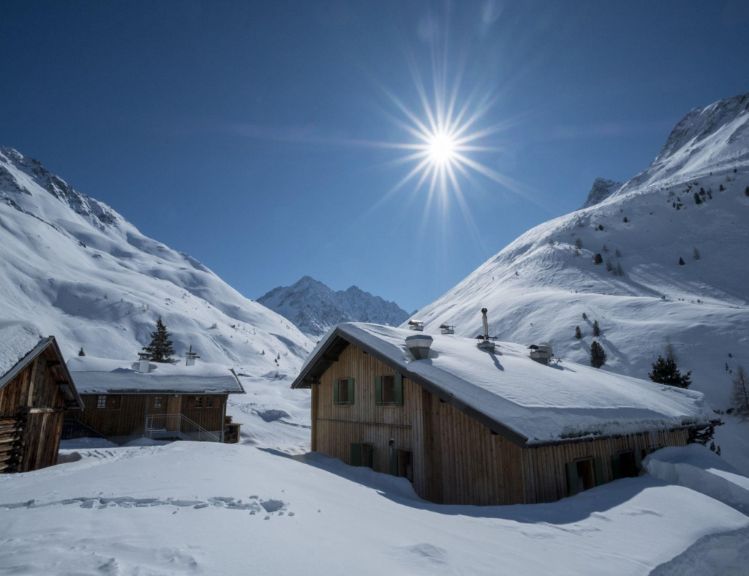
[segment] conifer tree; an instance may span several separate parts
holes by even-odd
[[[660,354],[653,364],[649,375],[650,379],[655,382],[683,388],[687,388],[691,383],[691,370],[684,374],[678,369],[675,358],[672,354],[667,354],[665,358]]]
[[[602,346],[598,342],[594,340],[591,345],[590,354],[590,362],[592,367],[599,368],[605,364],[606,360],[606,354]]]
[[[601,333],[600,327],[598,321],[594,319],[593,328],[593,334],[595,337],[599,337]]]
[[[575,329],[575,338],[577,339],[581,339],[582,337],[580,326],[578,324]]]
[[[82,357],[86,355],[83,347],[81,346],[79,351],[78,354],[79,357]]]
[[[172,342],[166,327],[160,316],[156,325],[156,331],[151,333],[151,341],[149,345],[144,347],[143,350],[152,361],[164,363],[172,361],[171,355],[174,353]]]

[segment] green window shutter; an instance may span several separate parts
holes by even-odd
[[[379,405],[383,404],[383,395],[382,376],[375,376],[375,392],[376,392],[375,396],[376,404]]]
[[[366,448],[365,454],[365,458],[363,458],[364,464],[370,468],[374,469],[374,445],[368,444],[363,446]]]
[[[352,443],[350,449],[350,464],[353,466],[362,466],[362,445],[357,443]]]
[[[389,457],[389,473],[392,475],[398,475],[398,451],[392,446],[388,449],[390,450]]]
[[[614,480],[618,479],[622,477],[621,466],[621,458],[619,454],[611,456],[612,477]]]
[[[340,380],[336,379],[333,383],[333,395],[334,403],[337,404],[340,402],[339,397],[339,392]]]
[[[349,404],[354,404],[355,402],[355,379],[353,378],[349,378],[347,383],[348,385],[348,398]]]
[[[568,495],[572,495],[577,494],[580,490],[579,484],[579,479],[577,471],[577,466],[575,462],[571,462],[566,464],[566,471],[568,491]]]
[[[394,403],[398,405],[403,405],[403,381],[402,374],[396,373],[394,378],[395,382],[395,399]]]
[[[604,483],[603,458],[594,458],[595,485],[597,486]]]

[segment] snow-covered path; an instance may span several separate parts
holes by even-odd
[[[36,472],[0,477],[0,574],[152,574],[475,574],[598,574],[625,575],[645,574],[662,564],[689,557],[690,547],[717,533],[740,542],[729,549],[736,552],[749,527],[749,518],[734,509],[686,487],[668,485],[648,476],[619,481],[553,504],[500,507],[438,506],[416,499],[406,481],[318,456],[294,457],[249,446],[182,442],[160,447],[102,449],[83,452],[83,459]]]

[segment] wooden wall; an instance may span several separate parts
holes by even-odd
[[[377,405],[375,395],[375,376],[394,375],[394,369],[350,344],[341,354],[338,360],[323,374],[320,385],[314,385],[312,402],[313,420],[313,447],[318,451],[350,463],[351,443],[368,443],[374,446],[374,469],[383,472],[389,472],[389,440],[394,439],[394,449],[411,451],[414,483],[418,490],[423,487],[424,480],[423,437],[423,416],[421,387],[408,379],[403,379],[403,405]],[[355,378],[355,404],[333,404],[333,383],[340,378]]]
[[[59,360],[53,350],[49,348],[37,357],[0,391],[0,472],[24,472],[56,464],[62,428],[65,405],[64,397],[57,383],[61,376],[57,367]]]
[[[524,486],[522,474],[522,448],[502,436],[493,434],[489,428],[432,394],[424,390],[424,405],[429,415],[426,437],[427,472],[428,476],[427,489],[422,495],[430,500],[448,504],[504,504],[524,502]]]
[[[377,406],[375,400],[375,376],[394,374],[394,369],[354,345],[348,345],[337,360],[323,373],[319,384],[312,385],[312,449],[351,463],[351,443],[368,443],[374,446],[374,470],[389,472],[389,439],[395,440],[395,448],[412,452],[414,488],[417,494],[432,501],[451,504],[504,504],[552,501],[568,495],[566,464],[581,458],[600,458],[604,481],[613,480],[611,456],[628,449],[647,452],[662,446],[687,444],[687,430],[664,431],[611,438],[567,442],[535,447],[520,446],[500,435],[411,381],[404,379],[404,406]],[[334,404],[333,385],[340,378],[355,378],[355,402],[351,404]]]
[[[596,458],[601,459],[602,483],[614,480],[611,457],[625,450],[633,450],[638,461],[645,454],[665,446],[681,446],[688,443],[688,429],[669,430],[663,430],[623,436],[563,443],[528,448],[524,450],[523,473],[526,480],[527,503],[553,501],[568,495],[565,464],[583,458]]]
[[[154,414],[183,414],[208,431],[221,433],[223,426],[227,396],[219,394],[209,395],[200,395],[204,407],[197,407],[196,395],[150,394],[106,394],[106,408],[98,408],[98,394],[81,394],[85,407],[83,411],[77,414],[77,418],[84,424],[105,437],[115,439],[123,439],[144,435],[146,416]],[[156,398],[160,399],[161,406],[157,406]]]

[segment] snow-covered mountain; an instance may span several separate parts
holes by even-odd
[[[603,201],[609,197],[621,187],[623,183],[603,178],[596,178],[593,183],[583,207],[584,208],[590,207]]]
[[[398,325],[407,319],[408,313],[401,309],[396,303],[385,300],[353,286],[345,290],[335,291],[323,283],[305,275],[292,286],[275,288],[258,299],[259,302],[290,320],[304,333],[314,338],[323,334],[331,327],[341,322],[359,321],[393,325]]]
[[[10,148],[0,149],[0,319],[33,323],[43,335],[55,334],[67,355],[76,354],[81,346],[88,355],[132,360],[148,340],[157,318],[161,315],[171,333],[178,356],[191,345],[205,361],[237,366],[257,375],[276,370],[294,372],[313,344],[286,319],[238,293],[198,261],[144,235],[109,206],[79,192],[35,161]]]
[[[444,322],[456,325],[456,333],[473,336],[481,332],[480,308],[488,307],[491,332],[500,338],[529,344],[550,340],[557,355],[580,362],[588,361],[594,321],[600,323],[600,339],[608,357],[606,369],[646,378],[652,361],[670,344],[681,368],[693,371],[693,387],[706,393],[714,407],[726,408],[730,402],[732,374],[739,364],[749,368],[749,93],[693,110],[675,126],[665,145],[649,168],[623,185],[598,183],[585,208],[545,223],[523,234],[433,303],[417,313],[431,331]],[[580,326],[583,338],[575,339],[575,326]]]

